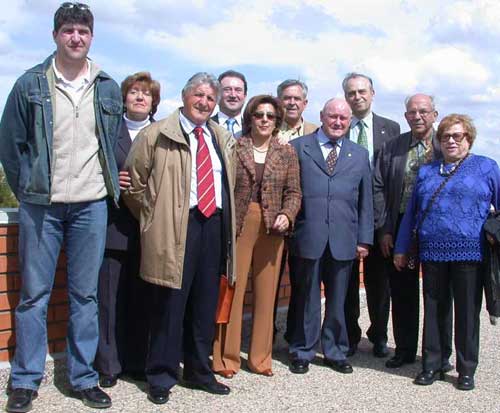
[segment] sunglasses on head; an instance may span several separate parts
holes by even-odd
[[[76,2],[63,2],[60,7],[66,9],[78,8],[79,9],[83,11],[85,10],[89,10],[90,8],[87,4]]]

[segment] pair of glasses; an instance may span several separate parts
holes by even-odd
[[[462,133],[456,132],[458,133],[449,134],[445,134],[441,135],[440,140],[440,142],[448,142],[451,137],[456,143],[459,143],[463,141],[468,135],[467,133]]]
[[[259,120],[264,118],[264,116],[266,116],[268,120],[272,121],[276,119],[277,117],[278,116],[274,113],[270,112],[256,112],[251,115],[256,119],[260,119]]]
[[[90,10],[90,8],[87,4],[76,2],[63,2],[60,7],[66,9],[78,8],[79,9],[83,11],[88,10]]]
[[[420,110],[414,110],[406,112],[409,117],[414,118],[418,113],[421,117],[425,118],[430,115],[434,111]]]

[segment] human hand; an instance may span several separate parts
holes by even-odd
[[[280,233],[285,232],[288,230],[290,224],[288,218],[285,214],[279,214],[276,218],[272,228]]]
[[[397,271],[401,271],[407,266],[408,262],[407,256],[404,254],[395,254],[393,260],[394,265]]]
[[[383,256],[386,258],[390,257],[391,253],[392,250],[394,246],[393,243],[393,239],[392,234],[387,233],[383,235],[382,239],[380,241],[380,248]]]
[[[358,260],[359,260],[363,259],[367,257],[369,253],[369,249],[368,245],[364,244],[358,244],[356,248],[356,256]]]
[[[124,190],[128,189],[131,185],[131,179],[128,171],[119,171],[119,184],[120,190],[124,191]]]

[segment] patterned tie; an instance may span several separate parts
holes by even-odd
[[[227,130],[234,136],[234,126],[236,122],[237,121],[233,118],[228,118],[226,121]]]
[[[204,138],[203,128],[195,126],[194,133],[198,141],[198,146],[196,156],[197,178],[197,186],[198,208],[203,215],[208,218],[215,212],[216,208],[215,193],[213,171],[209,150]]]
[[[337,160],[337,151],[336,149],[337,143],[331,140],[330,144],[333,148],[329,153],[326,159],[326,161],[327,171],[329,175],[332,175],[334,171]]]
[[[365,122],[361,119],[358,123],[359,127],[359,132],[357,140],[357,143],[366,149],[368,149],[368,141]]]

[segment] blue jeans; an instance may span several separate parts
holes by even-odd
[[[67,279],[69,303],[69,319],[67,337],[67,365],[70,384],[74,390],[82,390],[96,386],[99,377],[93,367],[98,341],[98,319],[97,292],[98,274],[103,256],[106,233],[107,207],[105,199],[100,201],[68,204],[60,203],[44,206],[21,202],[19,209],[19,252],[22,283],[20,301],[16,309],[16,350],[11,369],[12,388],[38,389],[43,376],[47,349],[47,331],[46,320],[48,303],[53,285],[58,257],[64,240],[65,251],[67,258]]]

